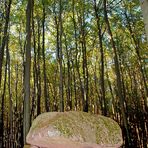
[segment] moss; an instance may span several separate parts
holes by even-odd
[[[97,124],[101,123],[101,125],[99,126],[97,126],[97,134],[96,132],[97,136],[96,134],[97,139],[97,143],[102,143],[100,142],[111,144],[115,144],[119,142],[119,139],[117,137],[119,136],[116,136],[121,134],[121,131],[119,126],[116,122],[109,118],[102,116],[99,117],[100,122]],[[101,133],[100,131],[101,129]]]
[[[48,113],[44,113],[38,116],[33,122],[30,130],[32,131],[35,130],[40,129],[44,127],[46,127],[50,124],[52,124],[52,122],[56,121],[59,117],[60,116],[59,113],[55,112],[46,112]]]
[[[73,114],[72,116],[72,111],[70,114],[62,115],[58,118],[58,120],[53,121],[55,122],[50,123],[57,129],[66,137],[72,137],[76,135],[79,135],[77,134],[81,131],[82,133],[81,127],[77,121],[79,120],[75,119],[78,117]]]
[[[67,137],[71,136],[73,133],[71,129],[72,128],[69,128],[71,124],[71,121],[65,117],[63,117],[65,116],[61,117],[57,120],[54,122],[53,123],[54,127],[56,128],[63,134]]]
[[[24,148],[31,148],[31,146],[29,145],[24,145]]]
[[[60,135],[73,140],[74,138],[74,141],[85,142],[91,142],[100,144],[103,143],[109,144],[113,144],[120,143],[118,142],[122,140],[120,139],[121,135],[121,131],[120,128],[116,122],[109,118],[102,116],[91,115],[90,113],[81,112],[77,112],[71,111],[72,112],[58,113],[45,113],[40,116],[36,118],[32,126],[31,130],[34,130],[42,128],[48,128],[49,125],[53,127],[57,130],[62,134]]]

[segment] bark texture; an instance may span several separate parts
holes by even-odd
[[[140,2],[141,6],[144,19],[145,27],[145,29],[147,37],[147,42],[148,40],[148,0],[140,0]]]

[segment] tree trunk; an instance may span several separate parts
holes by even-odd
[[[148,0],[140,0],[140,2],[141,6],[144,19],[145,28],[147,39],[147,43],[148,41]]]
[[[88,96],[88,71],[87,56],[86,41],[86,32],[85,28],[86,30],[85,25],[86,25],[85,22],[85,0],[84,1],[82,4],[82,13],[80,15],[80,19],[79,17],[80,23],[81,38],[82,38],[80,42],[81,43],[82,53],[83,65],[82,63],[83,75],[83,92],[84,98],[83,98],[84,100],[82,101],[83,105],[83,111],[88,112],[89,105]]]
[[[41,55],[40,54],[41,50],[41,46],[40,43],[41,45],[40,40],[41,35],[40,24],[40,20],[39,19],[37,20],[38,24],[37,22],[38,26],[38,38],[37,43],[38,41],[37,55],[37,70],[36,77],[37,81],[36,79],[37,83],[37,114],[38,116],[41,112],[41,74],[40,65]]]
[[[74,87],[73,85],[74,89],[74,98],[75,102],[74,105],[74,109],[77,110],[78,105],[77,94],[76,81],[76,77],[75,68],[73,60],[72,61],[72,71],[73,77],[73,81],[74,85],[73,83]]]
[[[47,90],[47,83],[46,68],[45,53],[45,16],[46,18],[45,9],[45,5],[43,0],[42,1],[43,8],[43,12],[42,27],[43,35],[42,44],[42,48],[43,62],[43,67],[44,81],[44,94],[45,104],[45,108],[46,112],[49,112],[50,111],[49,104],[49,96]]]
[[[32,4],[32,0],[28,0],[26,15],[26,34],[27,32],[26,41],[26,58],[25,67],[24,84],[24,112],[23,129],[23,134],[24,144],[26,144],[26,137],[29,131],[30,127],[30,77],[31,61],[31,18]]]
[[[76,23],[77,25],[75,17],[75,0],[73,0],[72,3],[73,7],[72,5],[73,9],[73,14],[72,18],[74,27],[74,31],[75,45],[75,53],[76,51],[75,55],[74,59],[75,58],[76,69],[78,76],[80,88],[82,101],[83,104],[84,96],[84,92],[82,84],[82,80],[80,74],[79,62],[78,49],[78,41],[77,32],[77,28]],[[79,105],[81,109],[81,102],[79,98],[79,101],[77,99],[77,104],[79,102]]]
[[[103,36],[102,35],[102,31],[100,23],[100,16],[98,14],[98,9],[96,4],[96,0],[94,0],[94,6],[96,19],[97,23],[98,32],[99,42],[100,48],[100,52],[101,58],[100,56],[101,62],[101,72],[100,76],[101,84],[101,98],[103,102],[104,109],[103,110],[103,115],[105,115],[106,117],[107,113],[107,105],[105,97],[105,93],[104,78],[104,55],[103,44],[102,40]]]
[[[31,119],[34,119],[35,114],[36,102],[36,95],[37,97],[36,93],[37,89],[36,90],[37,86],[37,81],[38,83],[37,78],[37,59],[36,44],[36,37],[35,28],[34,15],[35,11],[34,13],[34,2],[33,0],[32,7],[32,33],[33,37],[31,38],[33,38],[33,42],[34,54],[33,69],[33,88],[34,86],[33,91],[32,102],[31,115]]]
[[[62,20],[62,10],[63,12],[62,8],[63,10],[62,5],[62,0],[60,0],[59,5],[60,5],[59,20],[59,62],[60,76],[59,92],[60,98],[60,111],[63,112],[64,110],[64,104],[63,89],[63,69],[62,67],[63,63],[62,65],[63,61],[62,63],[63,58],[62,47],[62,37],[63,33]]]
[[[2,45],[0,45],[0,88],[1,86],[2,72],[3,59],[4,55],[4,51],[6,43],[8,33],[7,33],[9,21],[10,11],[12,0],[9,0],[9,2],[6,9],[6,15],[5,19],[6,17],[4,29],[4,34],[2,40]]]
[[[71,51],[68,51],[67,42],[67,38],[66,34],[64,34],[65,40],[65,45],[67,60],[67,76],[68,74],[67,81],[67,106],[68,110],[72,110],[72,103],[71,92],[72,94],[71,89],[71,84],[72,86],[71,81],[71,75],[70,71],[71,73],[70,64],[70,53],[69,52]]]
[[[6,47],[6,51],[8,66],[8,87],[9,101],[9,114],[8,112],[9,116],[9,134],[10,146],[12,143],[11,144],[12,140],[12,135],[13,135],[12,131],[13,125],[12,126],[13,122],[13,111],[12,104],[13,106],[12,102],[12,98],[11,87],[11,78],[10,63],[10,56],[8,44],[9,44],[9,36],[8,38]]]
[[[1,116],[0,121],[0,147],[3,148],[4,146],[4,118],[5,104],[5,97],[6,89],[7,75],[8,62],[7,58],[8,59],[6,54],[6,58],[5,71],[4,83],[2,96],[1,111],[0,118]]]
[[[122,84],[120,70],[118,57],[117,52],[116,46],[114,41],[110,25],[108,18],[107,8],[106,4],[106,0],[102,1],[104,2],[104,14],[105,20],[108,30],[108,32],[110,36],[110,41],[112,45],[114,53],[114,55],[115,69],[117,84],[117,92],[119,99],[121,110],[123,121],[126,133],[127,141],[127,145],[130,146],[131,146],[131,141],[129,132],[128,127],[128,123],[127,118],[125,112],[124,103],[124,99],[122,89]]]

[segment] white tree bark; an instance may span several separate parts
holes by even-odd
[[[148,0],[140,0],[140,2],[141,6],[144,19],[145,27],[146,34],[147,38],[147,43],[148,41]]]

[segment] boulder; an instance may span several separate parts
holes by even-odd
[[[107,117],[106,117],[99,115],[93,115],[89,113],[81,112],[71,111],[69,112],[52,112],[44,113],[38,116],[33,122],[29,132],[26,139],[27,143],[31,145],[31,148],[39,147],[40,148],[97,148],[108,147],[112,148],[119,147],[123,144],[122,137],[122,133],[120,128],[118,124],[113,120]]]

